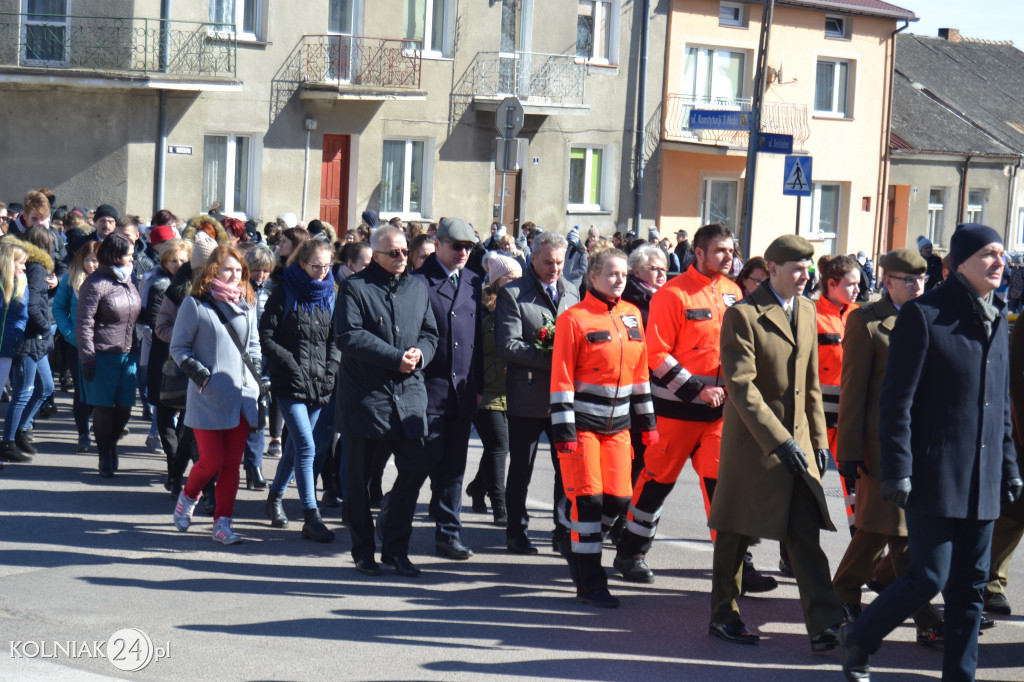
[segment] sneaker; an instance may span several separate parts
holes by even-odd
[[[176,527],[181,531],[185,531],[189,528],[194,510],[199,500],[188,497],[184,490],[179,493],[178,500],[173,515],[173,520]]]
[[[76,450],[77,453],[87,453],[89,450],[91,441],[88,433],[84,434],[79,434],[78,439]]]
[[[242,538],[233,532],[231,525],[231,517],[220,517],[214,523],[212,534],[212,538],[216,541],[226,545],[237,544],[242,542]]]
[[[162,444],[158,435],[154,434],[149,434],[146,439],[146,446],[151,452],[159,454],[159,453],[163,452],[162,448]]]
[[[282,448],[281,441],[272,439],[269,444],[265,456],[272,458],[280,458],[282,455]]]

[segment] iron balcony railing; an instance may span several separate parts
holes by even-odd
[[[127,17],[106,17],[25,13],[0,13],[0,66],[34,67],[50,69],[67,69],[149,75],[166,75],[178,77],[235,78],[237,74],[237,41],[232,26],[222,24]]]
[[[583,105],[586,75],[586,64],[576,57],[571,55],[522,52],[478,52],[471,68],[472,88],[474,96],[494,98],[508,96],[515,96],[525,103],[544,103],[568,105]]]
[[[749,131],[689,129],[690,112],[695,109],[751,111],[752,101],[748,98],[710,98],[692,95],[670,94],[666,96],[664,131],[665,139],[676,141],[697,141],[746,148],[749,138]],[[761,109],[761,132],[787,134],[794,136],[794,149],[801,149],[810,136],[808,111],[806,105],[772,102],[763,102]]]
[[[301,80],[307,83],[324,83],[366,87],[419,89],[421,82],[422,60],[422,42],[417,40],[337,35],[304,35],[299,52]]]

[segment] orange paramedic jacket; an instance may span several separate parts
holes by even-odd
[[[589,291],[584,299],[557,318],[555,329],[550,396],[552,435],[555,443],[575,442],[577,429],[604,435],[612,435],[629,428],[631,423],[630,410],[636,415],[643,431],[654,431],[656,427],[651,399],[646,347],[640,312],[633,304],[620,300],[612,304]]]
[[[655,412],[659,416],[690,421],[711,422],[722,418],[723,407],[712,408],[698,397],[706,385],[722,387],[725,383],[721,375],[720,334],[725,310],[744,297],[740,287],[723,275],[713,280],[699,271],[695,265],[668,282],[652,297],[647,326],[648,352]]]
[[[822,295],[816,302],[819,354],[819,377],[827,428],[837,427],[843,353],[842,341],[845,333],[845,327],[849,314],[857,307],[851,304],[841,308]]]

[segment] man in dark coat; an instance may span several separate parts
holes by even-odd
[[[568,534],[565,498],[556,454],[553,447],[550,415],[551,347],[537,348],[541,330],[553,325],[558,315],[579,302],[578,289],[562,277],[567,243],[563,235],[543,231],[534,240],[529,264],[522,277],[499,290],[495,313],[495,330],[498,352],[507,362],[507,411],[509,419],[509,465],[506,492],[508,523],[506,531],[508,550],[521,554],[536,554],[537,550],[527,538],[529,516],[526,509],[527,494],[541,434],[547,434],[555,473],[554,488],[555,535],[552,546],[558,551],[562,538]]]
[[[886,635],[943,589],[945,604],[943,680],[973,680],[977,665],[977,645],[983,590],[988,581],[993,522],[1000,514],[1000,498],[1011,503],[1020,496],[1022,486],[1011,435],[1009,384],[1009,354],[1004,302],[994,296],[1003,272],[1003,243],[997,231],[980,224],[963,224],[954,232],[950,245],[951,273],[945,284],[902,306],[892,332],[888,360],[880,397],[881,497],[905,508],[911,559],[909,570],[886,589],[852,624],[843,627],[843,668],[848,680],[869,679],[869,659]]]
[[[406,273],[408,254],[407,240],[401,230],[387,225],[376,230],[371,238],[372,260],[367,268],[345,280],[335,321],[335,339],[342,354],[340,386],[337,397],[340,432],[347,438],[346,501],[352,541],[352,555],[361,574],[381,575],[374,557],[376,546],[367,488],[373,457],[381,440],[394,452],[398,476],[389,495],[387,512],[378,520],[382,542],[381,562],[393,565],[401,576],[416,577],[420,572],[407,557],[417,496],[427,473],[423,442],[426,431],[427,395],[422,372],[433,358],[438,341],[437,327],[424,284]]]
[[[437,351],[424,373],[427,393],[427,435],[424,441],[432,490],[430,510],[436,524],[435,540],[437,553],[450,559],[463,560],[470,558],[473,552],[460,541],[462,483],[464,478],[472,419],[483,391],[483,369],[482,348],[477,341],[481,337],[480,321],[481,277],[465,267],[470,253],[476,244],[476,236],[467,222],[457,218],[445,218],[439,223],[436,249],[412,275],[426,285],[439,337]]]

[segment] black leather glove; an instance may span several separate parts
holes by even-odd
[[[1003,499],[1006,504],[1012,504],[1021,497],[1022,492],[1024,492],[1024,481],[1018,477],[1017,477],[1006,480],[1003,484]]]
[[[864,460],[858,461],[841,461],[837,462],[837,468],[839,473],[844,479],[851,480],[859,480],[862,471],[866,474],[870,473]]]
[[[203,388],[211,375],[209,370],[204,366],[193,356],[189,356],[182,361],[179,365],[184,373],[201,388]]]
[[[84,380],[91,382],[95,380],[96,370],[96,363],[82,364],[81,366],[81,375]]]
[[[774,453],[779,459],[789,473],[795,476],[799,476],[807,471],[808,467],[806,456],[792,438],[790,438],[779,446]]]
[[[832,456],[830,449],[819,449],[815,451],[815,458],[817,467],[819,472],[819,476],[823,475],[828,468],[828,464]]]
[[[903,509],[906,507],[910,493],[912,489],[911,481],[909,477],[905,477],[893,480],[882,481],[881,486],[880,495],[883,500],[888,501]]]

